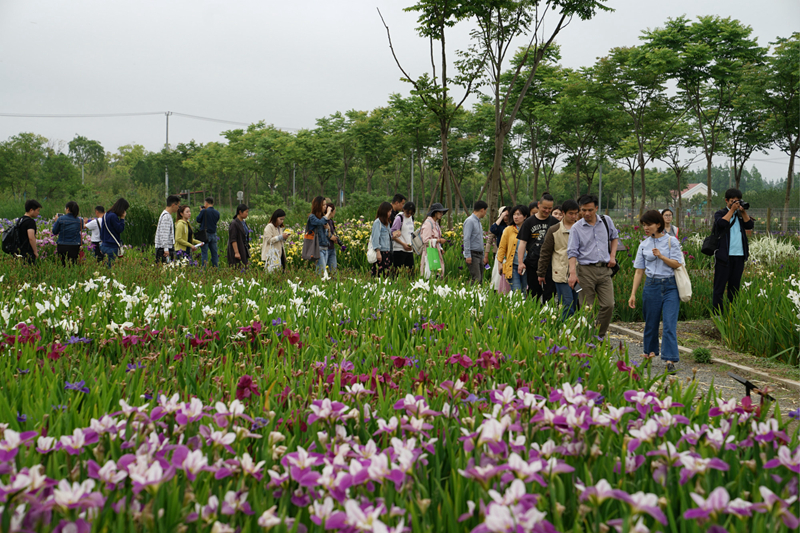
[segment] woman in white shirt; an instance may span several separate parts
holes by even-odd
[[[392,236],[392,240],[399,245],[394,248],[392,255],[393,265],[397,273],[403,272],[409,275],[413,274],[414,264],[414,255],[412,245],[412,234],[414,230],[414,222],[413,217],[416,211],[415,203],[408,201],[403,205],[403,212],[397,215],[391,228]]]
[[[85,219],[85,227],[91,231],[91,246],[98,262],[103,261],[103,255],[100,250],[101,242],[101,232],[103,215],[105,214],[105,210],[103,206],[95,206],[95,219]]]

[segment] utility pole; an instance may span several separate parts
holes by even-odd
[[[296,163],[293,163],[293,173],[292,177],[293,191],[293,200],[292,205],[294,206],[296,203],[296,188],[295,184],[296,170]]]
[[[166,117],[166,141],[165,148],[168,153],[169,149],[169,117],[172,113],[168,111],[165,113]],[[168,163],[165,166],[165,197],[169,196],[169,186],[168,167]]]
[[[728,187],[729,189],[732,188],[733,178],[733,172],[732,163],[730,159],[729,162],[729,183]]]
[[[599,163],[599,168],[598,166],[599,174],[599,194],[598,196],[600,212],[602,212],[602,163]]]
[[[411,192],[410,190],[411,201],[414,202],[414,152],[412,148],[411,155]]]

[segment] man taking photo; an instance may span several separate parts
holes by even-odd
[[[716,230],[719,236],[719,247],[715,254],[715,267],[712,306],[713,312],[722,312],[724,295],[727,286],[728,301],[732,302],[740,287],[744,266],[749,254],[748,240],[746,231],[754,228],[754,222],[742,205],[742,191],[732,188],[725,192],[726,207],[716,212],[714,216]]]

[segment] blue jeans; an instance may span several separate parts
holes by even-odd
[[[205,245],[201,247],[201,264],[203,267],[207,263],[209,251],[211,252],[211,263],[214,267],[218,267],[219,262],[218,251],[218,241],[219,239],[217,235],[213,233],[207,233],[208,241]]]
[[[512,265],[512,269],[511,288],[512,292],[517,291],[522,291],[524,294],[527,290],[527,274],[520,275],[518,272],[518,265]]]
[[[112,248],[107,246],[101,245],[100,248],[101,253],[107,258],[107,263],[110,268],[112,266],[117,256],[118,250],[117,248]]]
[[[326,265],[328,268],[329,275],[333,275],[337,268],[337,253],[335,248],[327,250],[327,254]]]
[[[316,269],[317,274],[322,275],[328,265],[328,259],[330,250],[326,247],[320,246],[320,256],[317,262]],[[329,276],[331,273],[329,270]]]
[[[555,283],[555,289],[559,302],[562,307],[562,321],[573,315],[576,312],[578,303],[578,294],[570,287],[568,283]]]
[[[645,321],[644,338],[644,353],[654,353],[659,356],[659,325],[663,320],[663,330],[661,348],[661,360],[675,362],[679,362],[679,354],[676,330],[679,312],[680,299],[674,275],[673,277],[661,279],[653,278],[646,278],[643,293],[643,313]]]

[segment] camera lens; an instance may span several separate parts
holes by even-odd
[[[743,209],[747,210],[751,207],[750,206],[749,202],[744,202],[740,201],[740,204]]]

